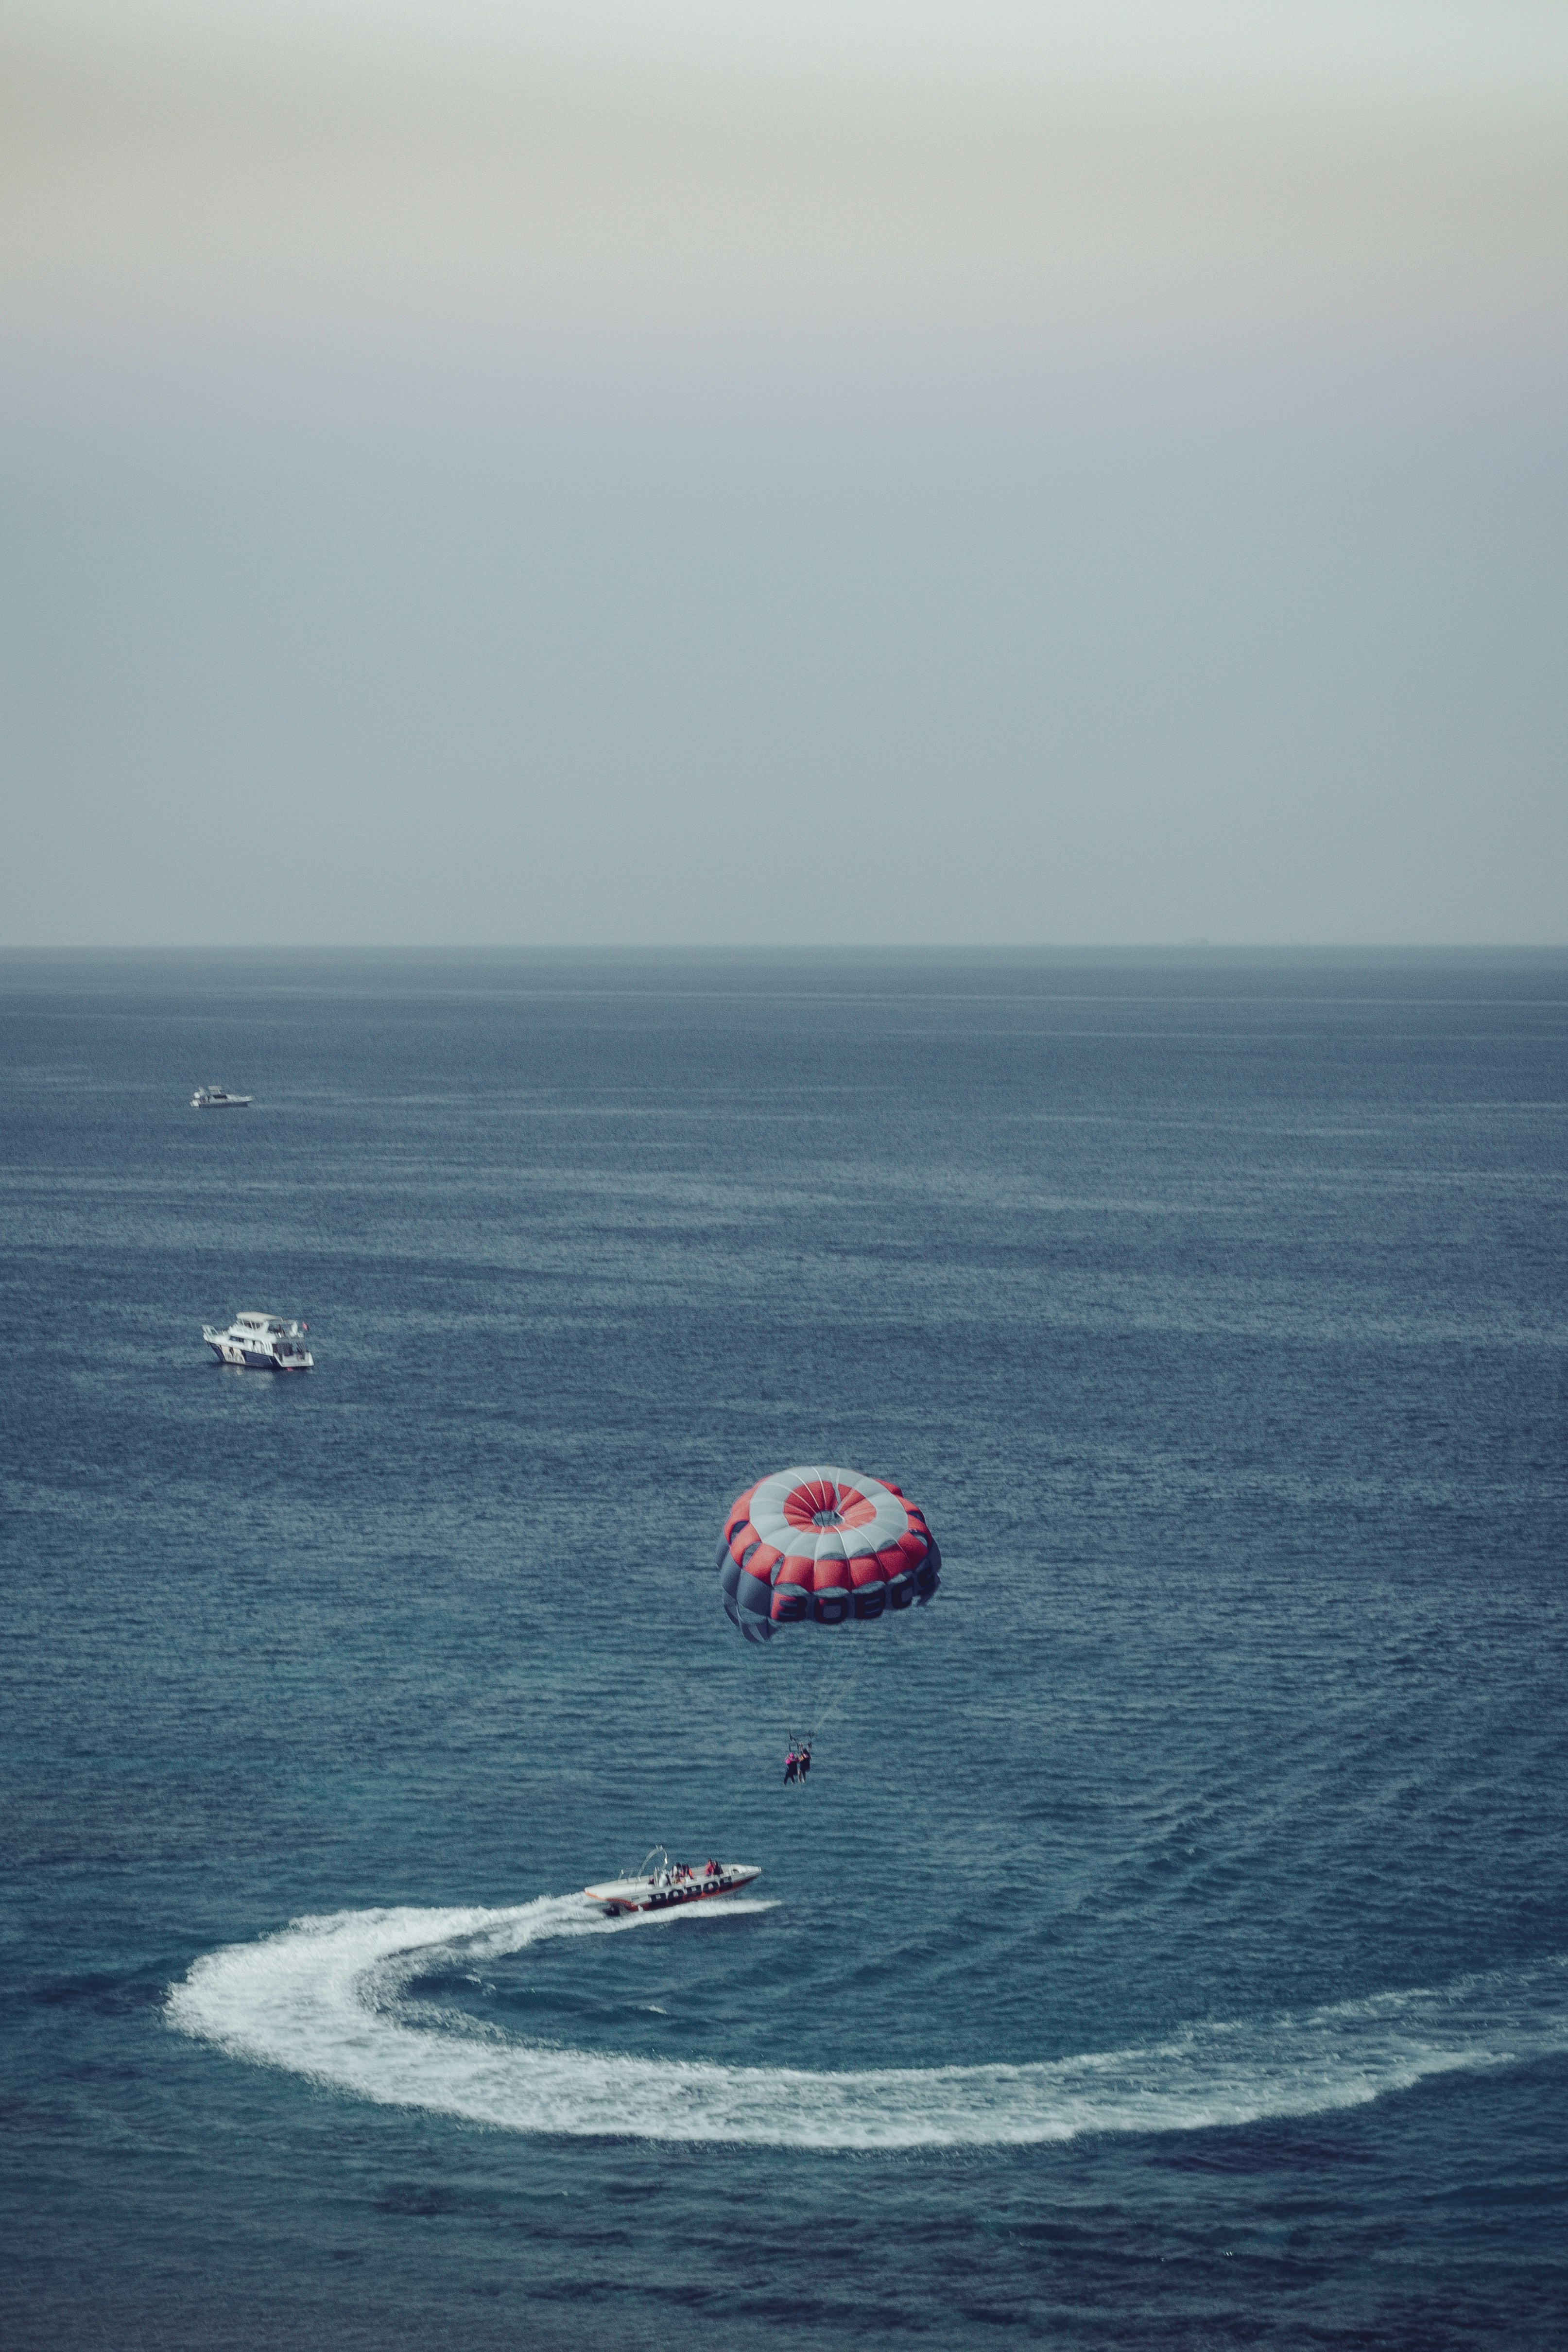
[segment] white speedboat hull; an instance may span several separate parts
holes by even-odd
[[[699,1869],[687,1878],[664,1870],[651,1876],[620,1880],[586,1887],[584,1895],[609,1916],[626,1916],[714,1900],[740,1891],[760,1876],[760,1865],[723,1864],[711,1877]]]

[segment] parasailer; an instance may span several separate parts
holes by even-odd
[[[859,1669],[885,1636],[871,1629],[929,1601],[940,1584],[941,1555],[922,1512],[894,1486],[841,1467],[814,1466],[779,1471],[741,1494],[726,1515],[717,1559],[726,1612],[750,1645],[767,1645],[771,1672],[777,1664],[787,1727],[805,1721],[814,1738],[831,1683],[858,1680]],[[811,1737],[798,1740],[791,1727],[784,1771],[786,1785],[800,1785],[810,1772]],[[825,1629],[837,1629],[839,1639],[823,1642],[817,1637]],[[840,1690],[830,1711],[836,1712],[848,1692]]]

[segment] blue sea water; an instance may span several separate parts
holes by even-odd
[[[1568,957],[734,953],[697,955],[9,955],[0,961],[5,1563],[2,2338],[20,2347],[904,2345],[1559,2347],[1568,2336],[1568,1728],[1563,1554],[1568,1318]],[[775,1672],[725,1622],[712,1559],[723,1507],[765,1470],[826,1460],[895,1479],[925,1506],[946,1563],[931,1609],[818,1642],[833,1696],[804,1790],[780,1786],[787,1705]],[[654,1843],[761,1864],[753,1896],[674,1918],[612,1926],[576,1895]],[[317,1369],[298,1380],[220,1370],[198,1328],[252,1305],[308,1318]],[[255,1093],[250,1112],[189,1111],[204,1080]]]

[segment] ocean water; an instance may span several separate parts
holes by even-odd
[[[697,955],[9,955],[0,961],[0,1218],[4,1223],[3,2077],[0,2336],[9,2347],[973,2345],[1558,2347],[1568,2338],[1568,1758],[1563,1549],[1568,1327],[1568,959],[1564,956]],[[785,1684],[727,1624],[711,1561],[723,1507],[766,1469],[826,1459],[895,1479],[925,1507],[946,1562],[931,1609],[814,1642],[825,1692],[811,1781],[784,1790]],[[754,1893],[695,1915],[610,1924],[576,1892],[653,1844],[759,1863]],[[308,1318],[317,1369],[297,1381],[218,1369],[199,1328],[252,1305]],[[250,1112],[190,1112],[203,1080],[254,1092]]]

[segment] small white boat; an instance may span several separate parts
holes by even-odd
[[[199,1108],[250,1107],[254,1099],[250,1096],[232,1094],[218,1086],[198,1087],[192,1097],[191,1107]]]
[[[711,1862],[702,1865],[673,1864],[663,1847],[653,1849],[636,1875],[586,1887],[584,1895],[610,1917],[712,1900],[739,1891],[760,1876],[760,1866]]]
[[[309,1326],[286,1321],[271,1314],[238,1313],[229,1328],[222,1331],[204,1325],[203,1337],[221,1362],[282,1372],[312,1369],[314,1360],[303,1341]]]

